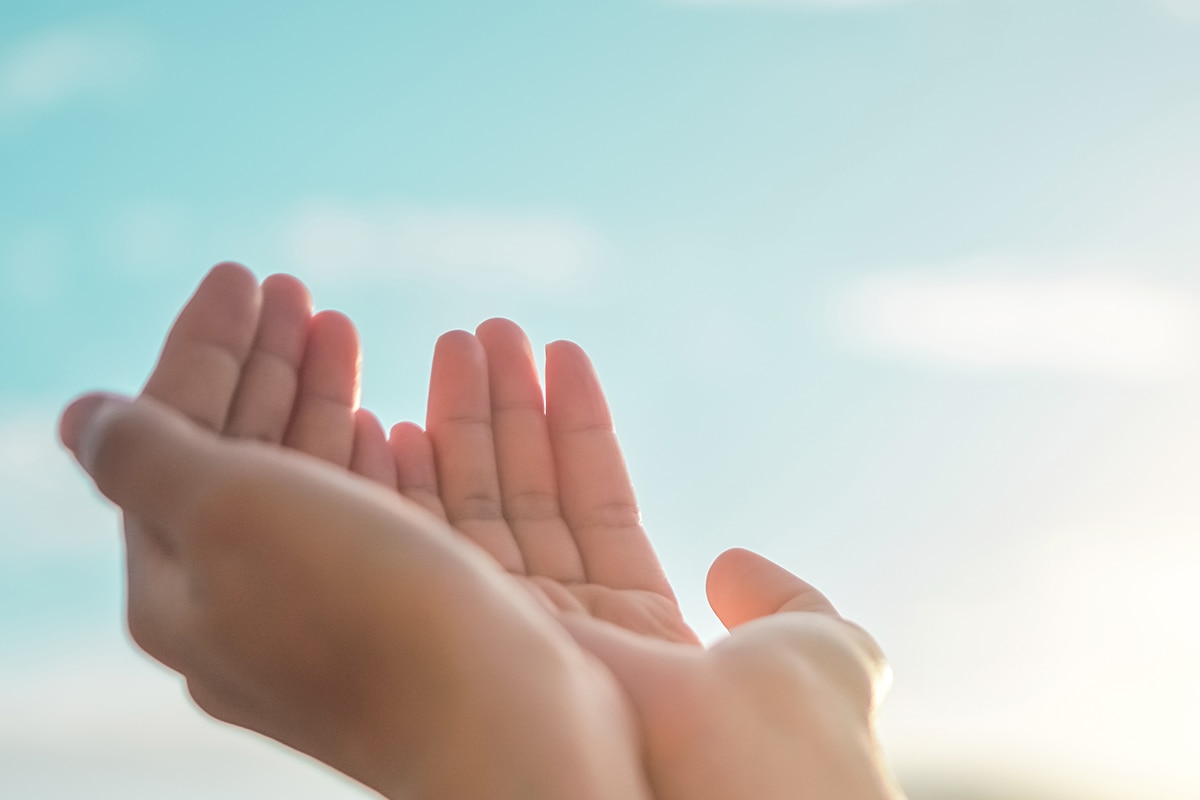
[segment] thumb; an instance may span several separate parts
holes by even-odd
[[[723,553],[715,560],[708,573],[706,591],[710,605],[728,630],[752,620],[786,611],[811,612],[840,617],[828,599],[814,587],[768,559],[745,549],[735,548]]]
[[[180,414],[149,398],[134,400],[114,395],[90,394],[77,399],[63,412],[60,422],[60,438],[82,467],[91,476],[100,492],[126,511],[154,525],[169,523],[191,499],[197,486],[218,468],[210,454],[209,442],[212,437]]]

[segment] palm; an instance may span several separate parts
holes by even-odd
[[[394,427],[389,440],[373,416],[357,407],[359,350],[355,330],[344,316],[327,313],[312,315],[307,291],[297,280],[277,275],[259,286],[245,269],[224,264],[209,275],[178,318],[145,392],[223,434],[272,442],[313,455],[392,487],[441,518],[492,556],[514,579],[555,611],[583,613],[635,632],[672,641],[696,643],[640,523],[636,503],[603,395],[586,355],[575,345],[559,341],[548,348],[545,403],[527,338],[517,326],[502,319],[483,323],[475,335],[457,330],[442,337],[435,352],[426,432],[408,422]]]
[[[559,341],[548,348],[545,404],[529,342],[518,326],[497,318],[481,325],[474,336],[460,330],[441,337],[434,356],[427,424],[436,466],[438,504],[432,505],[451,525],[478,544],[520,582],[561,611],[582,612],[637,632],[674,641],[697,642],[683,620],[672,591],[642,527],[635,499],[602,392],[586,355],[575,345]]]

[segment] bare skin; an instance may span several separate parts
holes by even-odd
[[[216,505],[225,516],[169,514],[159,524],[203,545],[189,550],[128,517],[131,628],[142,647],[188,677],[200,704],[216,716],[268,733],[388,793],[397,771],[443,777],[408,780],[431,796],[506,796],[488,791],[441,795],[427,789],[444,785],[457,731],[497,730],[497,735],[469,745],[492,765],[511,762],[515,783],[529,794],[531,739],[510,753],[511,727],[531,724],[569,753],[580,729],[590,731],[591,757],[559,775],[572,758],[541,759],[550,779],[587,778],[596,796],[640,797],[636,774],[643,765],[656,798],[779,797],[898,798],[874,745],[871,718],[885,666],[871,638],[838,618],[828,600],[791,574],[747,551],[729,551],[709,571],[709,601],[734,634],[709,651],[696,646],[643,529],[600,387],[582,350],[562,341],[548,347],[545,409],[529,345],[520,329],[503,319],[442,337],[435,352],[427,433],[409,422],[393,427],[389,441],[374,418],[357,408],[358,348],[352,326],[337,314],[312,317],[306,291],[293,279],[274,275],[261,287],[241,268],[224,264],[210,275],[178,320],[145,393],[226,437],[246,437],[315,456],[342,471],[287,457],[283,449],[213,440],[198,448],[227,460]],[[283,685],[269,673],[296,668],[286,657],[314,636],[312,629],[264,640],[261,631],[200,648],[196,630],[162,622],[152,588],[182,551],[218,556],[185,560],[186,583],[205,582],[196,575],[237,574],[206,593],[210,640],[255,622],[214,611],[232,598],[259,597],[246,608],[269,608],[268,598],[294,597],[305,581],[272,586],[273,556],[290,549],[284,562],[309,570],[304,580],[327,589],[310,597],[328,644],[317,661],[336,676],[311,679],[321,688],[277,696],[266,715],[252,711]],[[486,661],[490,669],[462,678],[488,695],[428,690],[426,700],[469,706],[446,722],[439,749],[420,749],[397,719],[352,720],[331,729],[325,696],[338,708],[403,709],[401,700],[381,702],[382,686],[411,686],[415,675],[433,683],[447,664],[466,668]],[[249,686],[207,675],[188,653],[219,651],[238,664],[249,641],[268,664]],[[388,515],[409,547],[441,546],[446,567],[412,574],[412,558],[390,561],[377,551]],[[523,660],[532,641],[546,652],[546,694],[514,692],[540,671]],[[429,658],[398,673],[378,641],[398,641]],[[364,594],[354,564],[404,587]],[[433,597],[446,603],[414,629],[407,608],[426,608]],[[408,504],[349,477],[346,470],[398,491]],[[245,540],[263,543],[255,562],[240,553]],[[278,608],[275,623],[295,619],[295,607]],[[516,653],[526,669],[496,670]],[[495,710],[486,720],[468,718],[479,707]],[[249,669],[243,664],[215,671],[237,676]],[[495,590],[482,607],[465,599]],[[236,537],[210,535],[213,528],[241,531]],[[480,548],[466,547],[440,520]],[[498,630],[512,630],[512,640],[495,642]],[[341,696],[348,687],[361,687],[353,701]],[[541,722],[517,724],[523,713]],[[413,708],[397,718],[422,718]]]
[[[634,720],[610,672],[582,652],[541,606],[473,546],[450,533],[442,523],[394,493],[319,460],[261,443],[220,438],[149,398],[131,402],[90,395],[73,404],[64,415],[63,437],[105,494],[141,523],[126,528],[130,548],[155,547],[162,554],[151,573],[131,559],[130,628],[139,646],[185,676],[196,704],[218,719],[257,731],[299,749],[392,798],[648,798],[640,764]]]

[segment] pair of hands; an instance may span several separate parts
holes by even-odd
[[[502,319],[441,337],[435,352],[426,430],[404,422],[389,432],[357,405],[359,352],[354,328],[338,313],[312,314],[308,293],[296,279],[276,275],[261,284],[236,264],[212,270],[177,320],[142,398],[136,404],[90,395],[64,413],[62,436],[103,491],[126,511],[130,631],[142,649],[185,676],[196,702],[213,716],[260,732],[302,750],[389,796],[635,798],[896,797],[873,740],[871,718],[885,666],[871,638],[839,618],[822,595],[783,569],[745,550],[729,551],[709,571],[708,597],[732,636],[706,651],[688,628],[638,518],[636,503],[598,382],[583,351],[562,341],[547,348],[545,403],[528,342],[518,327]]]

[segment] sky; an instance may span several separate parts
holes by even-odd
[[[205,3],[6,1],[0,13],[0,480],[0,795],[16,797],[366,797],[365,791],[265,741],[207,720],[190,706],[178,680],[136,653],[123,630],[119,520],[77,474],[52,436],[57,409],[84,389],[138,390],[175,313],[208,267],[224,258],[305,279],[320,307],[344,310],[358,323],[365,347],[363,402],[387,421],[422,418],[430,352],[438,334],[501,314],[521,322],[536,344],[573,338],[591,353],[607,389],[648,525],[690,620],[709,641],[722,631],[702,598],[706,565],[728,546],[756,548],[814,582],[883,643],[896,677],[880,723],[888,752],[915,800],[1004,798],[1172,800],[1200,795],[1200,648],[1193,613],[1200,603],[1200,147],[1200,3],[1195,0],[684,0]]]

